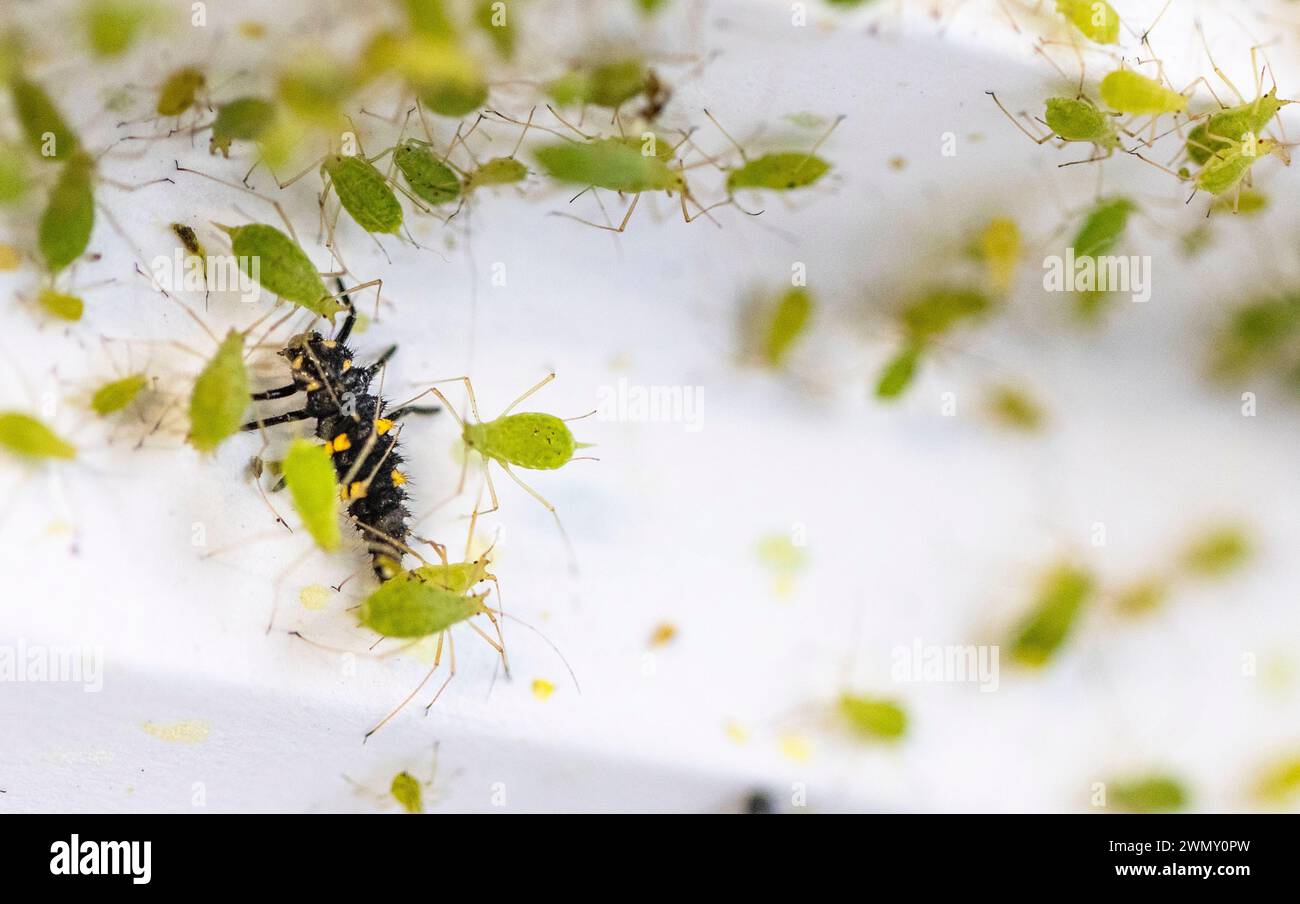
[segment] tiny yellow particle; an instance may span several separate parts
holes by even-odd
[[[16,247],[6,244],[0,244],[0,271],[10,271],[18,268],[22,262],[22,256],[20,251]]]
[[[174,743],[193,744],[201,743],[207,739],[210,733],[210,727],[207,722],[200,720],[186,720],[165,724],[146,722],[141,724],[142,729],[158,739]]]
[[[306,391],[311,392],[320,390],[321,385],[318,381],[312,380],[304,387]]]
[[[352,359],[344,359],[341,369],[343,371],[349,370],[352,366]]]
[[[810,743],[804,736],[793,733],[788,733],[781,736],[779,740],[779,747],[782,755],[796,762],[806,762],[811,759],[812,751]]]
[[[653,631],[650,638],[650,646],[657,647],[665,645],[675,638],[677,631],[676,626],[667,622],[663,622],[656,626]]]
[[[394,423],[391,419],[379,418],[375,420],[375,426],[376,432],[380,435],[385,435],[393,427]]]
[[[742,745],[747,743],[749,738],[747,730],[737,722],[729,721],[724,725],[724,731],[729,740],[737,744]]]
[[[266,35],[266,27],[263,23],[249,20],[241,22],[237,27],[241,36],[253,40],[261,39]]]
[[[399,470],[393,469],[391,476],[391,481],[394,486],[402,486],[407,480],[406,476]]]
[[[340,452],[351,448],[351,444],[350,439],[346,433],[341,433],[332,440],[334,452]]]
[[[363,498],[366,494],[366,488],[365,484],[359,481],[354,481],[349,488],[349,498],[354,499]]]
[[[539,700],[546,700],[552,695],[555,689],[555,685],[545,679],[537,678],[532,683],[532,690],[535,697]]]
[[[300,588],[300,603],[306,609],[316,611],[327,607],[331,594],[330,589],[317,583]]]

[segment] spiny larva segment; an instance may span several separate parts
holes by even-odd
[[[572,433],[562,419],[549,414],[537,412],[522,412],[509,415],[481,424],[467,424],[463,433],[466,444],[488,457],[524,468],[536,470],[558,469],[570,461],[578,445]]]

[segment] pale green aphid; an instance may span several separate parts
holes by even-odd
[[[1037,667],[1044,666],[1063,644],[1070,634],[1085,603],[1094,591],[1094,580],[1089,572],[1075,565],[1061,564],[1050,570],[1042,579],[1034,606],[1015,631],[1011,651],[1012,658],[1023,665]]]
[[[223,156],[228,157],[232,142],[236,140],[251,141],[257,140],[270,128],[277,118],[277,107],[270,101],[256,97],[242,97],[218,107],[216,118],[213,122],[210,143],[210,153],[221,152]]]
[[[919,344],[909,343],[891,359],[886,364],[882,369],[875,388],[876,397],[882,399],[892,399],[900,397],[914,379],[919,362],[922,349]]]
[[[94,161],[85,153],[77,153],[66,163],[49,195],[47,206],[39,223],[38,246],[50,274],[57,274],[81,256],[88,246],[94,225],[95,211],[93,189]]]
[[[1045,413],[1039,403],[1024,391],[1008,386],[999,386],[992,391],[986,400],[986,411],[1000,424],[1018,430],[1029,432],[1040,430],[1046,418]]]
[[[941,287],[929,291],[910,302],[902,309],[900,317],[906,336],[903,348],[883,367],[874,392],[879,399],[899,398],[913,380],[923,352],[930,341],[945,334],[961,322],[979,318],[991,309],[993,303],[988,296],[976,290]]]
[[[400,230],[403,220],[403,212],[399,201],[384,177],[374,165],[360,156],[333,154],[326,157],[321,166],[322,177],[327,179],[327,194],[331,184],[338,195],[340,203],[359,226],[371,233],[395,233]]]
[[[546,93],[561,106],[586,104],[615,109],[645,91],[650,77],[648,69],[640,58],[631,57],[573,69],[543,86]]]
[[[1216,150],[1240,141],[1248,134],[1261,134],[1283,106],[1294,102],[1277,98],[1277,88],[1275,87],[1266,94],[1259,96],[1256,100],[1221,110],[1193,128],[1188,136],[1186,150],[1190,160],[1199,165],[1205,164]]]
[[[194,67],[187,66],[176,70],[167,77],[159,91],[156,109],[157,115],[169,117],[179,116],[194,106],[198,95],[206,86],[206,77],[202,71]]]
[[[1292,351],[1300,331],[1300,295],[1292,293],[1253,301],[1237,309],[1214,344],[1214,369],[1221,376],[1237,376],[1251,372],[1263,366],[1271,366],[1292,369],[1300,375],[1300,363]]]
[[[1045,121],[1055,136],[1068,142],[1077,141],[1090,142],[1108,151],[1120,146],[1118,134],[1112,117],[1099,110],[1092,104],[1080,98],[1052,97],[1046,101]]]
[[[284,107],[300,119],[328,129],[336,127],[340,121],[342,105],[358,86],[351,70],[323,57],[309,57],[281,71],[276,83],[276,97]]]
[[[64,321],[73,322],[79,321],[82,317],[84,312],[84,302],[80,297],[45,287],[40,290],[37,295],[37,302],[41,309],[53,317]]]
[[[262,287],[276,295],[331,320],[344,306],[333,297],[326,287],[319,273],[306,254],[293,239],[269,224],[254,224],[232,227],[215,224],[231,237],[233,254],[239,259],[241,270],[251,277],[255,276]],[[252,264],[254,260],[258,261],[258,272],[254,274]]]
[[[469,194],[479,187],[511,184],[524,180],[528,174],[527,166],[512,157],[496,157],[488,160],[471,171],[465,178],[463,186],[463,194]]]
[[[402,572],[382,584],[363,601],[358,612],[361,624],[387,637],[414,639],[434,635],[476,615],[488,613],[484,601],[488,594],[468,595],[452,591],[413,572]]]
[[[1126,228],[1129,215],[1137,208],[1133,201],[1123,196],[1099,201],[1092,207],[1074,238],[1071,245],[1077,258],[1102,256],[1109,253],[1121,238]]]
[[[1200,577],[1219,577],[1238,569],[1250,558],[1252,551],[1250,540],[1245,531],[1238,525],[1221,525],[1210,529],[1190,543],[1184,551],[1181,558],[1182,567],[1187,571]]]
[[[91,409],[102,418],[123,410],[131,404],[146,387],[149,378],[143,373],[136,373],[101,385],[93,394],[91,400]]]
[[[1099,44],[1113,44],[1118,42],[1120,22],[1118,15],[1112,6],[1104,0],[1056,0],[1056,9],[1070,21],[1085,37]]]
[[[1188,100],[1186,96],[1166,87],[1158,81],[1130,70],[1121,69],[1112,72],[1103,78],[1099,90],[1103,101],[1113,110],[1130,115],[1155,115],[1180,112],[1186,108]]]
[[[232,329],[221,343],[216,354],[201,371],[195,383],[189,405],[190,428],[189,441],[199,452],[210,452],[226,439],[238,431],[250,401],[249,377],[244,362],[244,335]]]
[[[1108,806],[1135,813],[1170,812],[1182,809],[1188,804],[1189,795],[1181,782],[1171,775],[1153,774],[1107,783],[1106,798]]]
[[[394,163],[402,174],[409,189],[422,200],[436,206],[458,200],[462,189],[459,175],[447,164],[437,158],[429,146],[417,139],[408,139],[392,150]]]
[[[21,199],[26,193],[30,183],[29,172],[26,155],[19,145],[7,142],[0,142],[0,206],[12,205]]]
[[[891,700],[873,698],[845,693],[839,698],[839,710],[853,729],[860,734],[877,739],[892,741],[899,739],[906,733],[907,717],[905,710],[897,703]]]
[[[830,171],[832,165],[815,153],[843,120],[843,115],[837,116],[825,133],[805,152],[793,151],[771,152],[751,159],[740,144],[726,132],[706,108],[705,114],[740,153],[743,165],[727,170],[727,187],[729,194],[738,189],[762,189],[784,191],[807,187],[817,182]]]
[[[807,328],[812,316],[813,300],[806,288],[792,287],[778,299],[763,338],[763,352],[765,363],[773,367],[779,367],[783,364],[794,344]]]
[[[16,112],[25,137],[32,152],[46,160],[66,161],[79,149],[78,139],[50,97],[40,85],[21,76],[17,76],[12,79],[10,86]]]
[[[143,29],[153,21],[158,13],[157,7],[145,0],[91,0],[84,12],[90,46],[95,53],[102,57],[118,56],[127,51],[139,38]]]
[[[1285,802],[1300,792],[1300,756],[1293,755],[1278,760],[1265,769],[1253,785],[1253,795],[1263,802],[1276,804]]]
[[[585,143],[568,142],[537,148],[534,153],[550,177],[560,181],[634,194],[646,191],[682,191],[686,187],[680,171],[671,169],[660,156],[643,154],[639,147],[617,138],[604,138]]]
[[[73,459],[76,454],[76,448],[64,440],[42,422],[28,415],[16,412],[0,412],[0,446],[18,456],[30,460],[53,459]]]
[[[303,439],[296,439],[281,464],[283,476],[290,492],[293,504],[307,529],[319,547],[328,552],[338,549],[341,538],[338,515],[340,498],[336,472],[329,454],[322,445]]]
[[[514,54],[517,35],[513,15],[506,0],[480,0],[475,11],[474,22],[489,38],[499,56],[509,60]]]
[[[446,117],[457,118],[464,117],[483,107],[488,100],[489,88],[487,82],[479,80],[464,82],[457,80],[448,80],[421,87],[419,97],[422,103],[433,112]]]
[[[1285,155],[1285,148],[1269,138],[1236,142],[1218,150],[1211,156],[1194,178],[1195,187],[1216,196],[1236,188],[1247,175],[1256,161],[1274,153]]]
[[[421,783],[408,772],[403,771],[395,775],[390,786],[390,792],[392,796],[408,813],[417,814],[424,812]]]

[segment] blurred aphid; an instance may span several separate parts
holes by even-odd
[[[405,9],[412,29],[423,34],[441,38],[450,38],[455,36],[455,30],[442,0],[397,0]]]
[[[9,83],[16,113],[24,135],[31,151],[45,160],[58,161],[67,161],[77,152],[79,145],[78,139],[47,92],[40,85],[21,76],[15,76]]]
[[[210,153],[219,153],[228,158],[232,141],[255,141],[262,137],[275,122],[278,114],[274,103],[261,97],[240,97],[218,107],[216,117],[211,126]]]
[[[294,240],[270,225],[256,223],[232,227],[215,224],[231,237],[233,255],[240,261],[241,270],[265,289],[282,298],[329,319],[345,307],[328,290],[315,266]]]
[[[221,343],[216,354],[205,366],[196,380],[189,403],[190,430],[188,442],[201,452],[211,452],[223,441],[238,432],[245,412],[250,402],[249,378],[244,362],[244,336],[233,329]]]
[[[1188,100],[1186,96],[1166,87],[1160,82],[1131,70],[1121,69],[1110,73],[1103,78],[1099,89],[1102,100],[1113,110],[1130,115],[1146,116],[1182,112],[1186,107]]]
[[[1244,188],[1234,197],[1221,197],[1213,203],[1212,210],[1220,212],[1234,213],[1240,215],[1249,215],[1265,211],[1269,205],[1268,196],[1257,190]]]
[[[1013,636],[1011,654],[1016,661],[1026,666],[1037,667],[1045,665],[1059,649],[1068,637],[1085,603],[1093,593],[1094,581],[1091,573],[1071,564],[1060,564],[1051,569],[1041,580],[1033,608],[1020,623]]]
[[[77,450],[42,422],[28,415],[17,412],[0,412],[0,446],[16,456],[31,460],[54,459],[73,459]]]
[[[168,75],[160,89],[155,109],[158,115],[166,117],[177,117],[194,107],[200,94],[206,86],[206,77],[202,71],[192,66],[184,66]]]
[[[792,287],[782,294],[771,308],[766,326],[763,331],[761,350],[763,363],[777,369],[783,365],[794,345],[807,329],[813,313],[814,304],[810,293],[804,287]]]
[[[922,354],[931,341],[943,336],[962,322],[980,318],[992,308],[992,302],[988,296],[976,290],[940,287],[925,292],[908,303],[899,314],[905,337],[902,347],[886,364],[877,380],[875,394],[880,399],[893,399],[901,396],[913,380]]]
[[[1214,344],[1214,370],[1222,377],[1235,377],[1247,374],[1264,367],[1274,367],[1284,371],[1297,366],[1291,350],[1300,331],[1300,293],[1288,293],[1251,302],[1233,311],[1226,326]]]
[[[1270,804],[1285,804],[1300,794],[1300,755],[1293,754],[1276,760],[1262,771],[1253,785],[1252,794],[1259,801]]]
[[[513,17],[506,0],[479,0],[474,16],[475,24],[488,36],[498,55],[505,59],[510,59],[514,55],[517,37],[517,31]]]
[[[1182,567],[1192,574],[1203,577],[1218,577],[1237,570],[1250,558],[1252,551],[1250,540],[1242,528],[1235,525],[1221,525],[1204,532],[1187,546],[1181,556]]]
[[[94,161],[85,153],[77,153],[67,161],[51,191],[39,225],[38,246],[50,274],[57,274],[86,252],[94,226],[95,208],[93,189]]]
[[[1134,616],[1146,614],[1156,610],[1163,604],[1170,591],[1166,582],[1158,578],[1146,578],[1129,585],[1118,592],[1114,598],[1116,609],[1126,615]]]
[[[906,732],[908,722],[906,713],[902,707],[894,701],[847,694],[841,696],[838,703],[840,713],[854,730],[861,735],[882,740],[896,740],[902,737]]]
[[[344,103],[357,86],[356,80],[346,68],[331,60],[309,58],[293,64],[279,74],[276,84],[276,97],[282,106],[305,122],[330,129],[342,126]]]
[[[823,135],[806,151],[790,151],[770,152],[750,159],[744,149],[717,121],[706,108],[704,113],[741,155],[743,165],[727,170],[727,187],[729,195],[739,189],[758,189],[784,191],[807,187],[817,182],[831,170],[831,164],[815,153],[843,120],[845,115],[838,115]]]
[[[782,533],[767,536],[760,539],[757,548],[759,560],[773,575],[775,593],[781,597],[787,597],[793,592],[795,577],[807,564],[807,554],[804,547],[795,544],[788,534]]]
[[[123,410],[137,399],[148,383],[148,377],[143,373],[136,373],[103,384],[96,389],[91,398],[91,407],[98,416],[105,417]]]
[[[295,508],[307,529],[320,548],[328,552],[338,548],[341,538],[338,515],[340,495],[335,468],[327,448],[310,440],[296,439],[282,462],[282,471]]]
[[[84,300],[78,296],[62,292],[49,287],[44,287],[37,292],[37,303],[41,309],[51,316],[57,319],[70,322],[80,321],[84,312]]]
[[[303,608],[312,611],[319,611],[325,609],[334,593],[331,588],[318,584],[312,584],[301,588],[299,592],[299,601]]]
[[[364,77],[374,77],[389,73],[396,74],[406,82],[426,108],[439,115],[460,118],[483,107],[488,98],[489,87],[479,63],[463,49],[453,37],[424,32],[406,35],[384,32],[374,37],[363,53],[361,72]]]
[[[1056,10],[1066,18],[1082,34],[1090,40],[1099,44],[1116,44],[1119,37],[1120,19],[1113,7],[1105,0],[1056,0]]]
[[[1015,221],[1005,217],[998,217],[990,221],[981,231],[973,248],[974,254],[985,264],[986,276],[991,289],[996,293],[1004,294],[1011,289],[1022,251],[1022,241],[1020,231]]]
[[[672,170],[661,155],[641,153],[640,140],[612,137],[586,142],[566,142],[537,148],[534,153],[547,175],[558,181],[636,194],[646,191],[680,192],[685,190],[685,183],[680,171]]]
[[[158,20],[159,10],[154,4],[143,0],[89,0],[84,14],[90,46],[96,55],[103,57],[117,56],[129,50],[140,37],[143,31]]]
[[[1006,385],[993,388],[986,399],[986,411],[999,424],[1020,431],[1033,432],[1041,429],[1046,421],[1046,415],[1040,404],[1024,391]]]
[[[512,157],[496,157],[488,160],[474,168],[465,176],[462,187],[462,195],[468,195],[480,187],[513,184],[524,180],[528,174],[527,167],[521,162]]]
[[[1136,203],[1125,197],[1101,199],[1091,208],[1071,243],[1076,266],[1082,261],[1084,276],[1091,271],[1093,287],[1080,289],[1077,293],[1077,310],[1083,317],[1093,317],[1099,312],[1108,292],[1117,287],[1106,285],[1109,269],[1096,260],[1109,254],[1125,233],[1130,214],[1136,209]]]
[[[30,183],[30,176],[25,153],[19,144],[7,142],[0,142],[0,207],[11,205],[22,199],[26,193]]]
[[[1106,796],[1108,806],[1135,813],[1170,812],[1180,810],[1188,804],[1189,796],[1183,784],[1171,775],[1152,774],[1135,778],[1107,783]]]
[[[390,786],[390,792],[392,796],[408,813],[417,814],[424,812],[422,789],[421,783],[408,772],[403,771],[394,776]]]
[[[646,90],[651,73],[640,57],[629,57],[572,69],[543,87],[546,92],[559,106],[584,105],[588,104],[613,109],[617,109]]]
[[[888,400],[900,397],[912,383],[920,360],[921,346],[915,343],[904,346],[882,369],[875,387],[875,394],[877,398]]]

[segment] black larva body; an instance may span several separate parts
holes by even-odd
[[[406,483],[395,420],[410,412],[432,413],[438,409],[408,409],[384,414],[384,401],[371,391],[371,383],[395,348],[390,348],[373,365],[356,366],[346,340],[355,322],[355,314],[346,298],[350,313],[334,339],[314,331],[294,336],[279,353],[290,365],[293,384],[253,395],[254,400],[285,398],[301,392],[307,397],[302,409],[243,425],[245,430],[314,418],[316,436],[326,441],[348,511],[368,545],[373,569],[380,582],[390,579],[400,568],[409,531]]]

